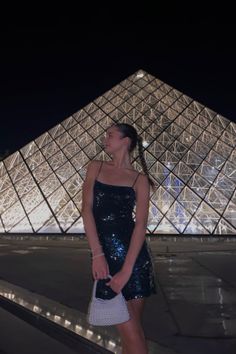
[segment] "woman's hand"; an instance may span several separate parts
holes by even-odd
[[[104,255],[97,257],[92,260],[92,270],[93,278],[96,280],[100,279],[104,279],[108,278],[109,270],[108,264]]]
[[[115,291],[116,293],[120,293],[122,289],[128,281],[131,275],[132,271],[130,270],[123,270],[123,269],[121,270],[115,274],[109,282],[106,282],[106,285],[110,286],[114,292]]]

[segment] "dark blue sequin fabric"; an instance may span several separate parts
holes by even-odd
[[[94,190],[93,213],[100,242],[103,248],[104,253],[109,266],[110,275],[116,274],[122,268],[129,246],[130,241],[135,224],[132,216],[135,203],[135,190],[129,186],[119,186],[102,183],[96,179],[94,185]],[[153,268],[151,251],[145,240],[136,261],[130,278],[122,290],[122,292],[126,300],[150,296],[152,293],[156,293],[155,277]]]

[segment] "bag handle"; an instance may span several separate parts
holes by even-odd
[[[94,282],[92,294],[93,299],[95,299],[96,289],[98,280],[95,280]],[[112,279],[112,277],[109,273],[108,278]]]

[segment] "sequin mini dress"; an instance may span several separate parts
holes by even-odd
[[[128,249],[135,223],[133,216],[133,212],[136,201],[134,186],[138,178],[140,173],[138,173],[132,186],[122,186],[106,184],[97,179],[101,169],[103,161],[102,161],[94,184],[93,213],[99,240],[102,246],[105,257],[109,267],[109,271],[112,276],[118,272],[122,268]],[[122,293],[126,300],[145,297],[149,296],[156,293],[155,277],[151,251],[145,240],[135,262],[131,276],[126,284],[122,289]]]

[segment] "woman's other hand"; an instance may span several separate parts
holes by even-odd
[[[106,285],[110,286],[112,289],[114,291],[119,294],[128,281],[130,277],[132,272],[130,271],[125,270],[121,270],[115,274],[109,282],[106,282]]]
[[[109,272],[109,268],[108,264],[104,255],[100,255],[102,256],[97,257],[92,260],[92,270],[93,278],[96,280],[100,279],[104,279],[108,278]]]

